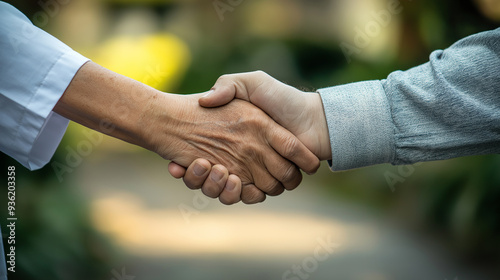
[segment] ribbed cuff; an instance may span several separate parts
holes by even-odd
[[[366,81],[322,89],[318,90],[322,99],[329,131],[332,154],[332,161],[328,163],[333,171],[347,170],[372,165],[391,162],[394,156],[394,126],[392,120],[390,106],[383,87],[380,81]]]

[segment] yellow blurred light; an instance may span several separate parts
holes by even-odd
[[[475,0],[478,5],[482,13],[488,18],[494,21],[500,22],[500,0]]]
[[[175,36],[168,34],[151,34],[153,35],[131,36],[125,36],[115,37],[108,40],[98,49],[95,55],[89,57],[95,62],[111,70],[160,90],[167,91],[173,90],[185,73],[190,63],[191,56],[187,45],[180,39]]]
[[[335,20],[341,41],[350,45],[356,50],[354,56],[360,59],[368,61],[385,61],[394,57],[397,52],[399,41],[399,37],[401,26],[400,13],[395,14],[391,11],[392,3],[399,3],[389,0],[351,0],[339,2],[338,10],[334,11],[336,16]],[[397,8],[402,11],[403,7],[400,2]]]
[[[227,254],[237,256],[277,256],[288,257],[313,253],[314,248],[318,246],[318,239],[330,239],[339,245],[335,249],[335,253],[339,253],[347,249],[352,250],[352,244],[348,245],[349,232],[369,232],[370,230],[366,228],[312,215],[302,214],[250,210],[228,211],[205,211],[186,220],[178,208],[162,209],[149,209],[145,207],[140,199],[129,194],[122,194],[118,193],[110,197],[98,199],[92,203],[91,211],[93,223],[98,230],[108,234],[123,248],[136,254],[148,256],[177,255],[183,256],[211,254]],[[375,243],[376,238],[364,241],[362,246],[369,246]]]

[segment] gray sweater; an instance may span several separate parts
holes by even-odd
[[[397,71],[392,73],[384,80],[353,83],[319,90],[327,119],[332,151],[332,159],[330,163],[332,170],[345,170],[383,163],[389,163],[397,165],[445,159],[470,155],[500,153],[500,28],[495,30],[472,35],[455,43],[449,49],[433,51],[429,62],[406,71]]]

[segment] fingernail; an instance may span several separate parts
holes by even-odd
[[[205,174],[207,170],[208,169],[203,166],[199,164],[195,164],[194,168],[194,172],[196,176],[201,176]]]
[[[226,183],[225,189],[229,191],[233,191],[236,187],[236,183],[231,180],[227,180],[229,181]]]
[[[213,89],[205,93],[202,97],[206,97],[213,93],[215,91]]]
[[[214,182],[218,182],[223,178],[224,174],[223,172],[216,168],[212,170],[211,174],[211,178]]]

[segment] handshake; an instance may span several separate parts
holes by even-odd
[[[218,197],[223,204],[232,204],[240,201],[249,204],[265,201],[266,195],[275,196],[286,190],[292,190],[300,184],[302,177],[299,167],[310,175],[317,170],[321,160],[331,159],[330,141],[326,119],[320,95],[316,93],[306,93],[284,84],[261,72],[256,72],[221,76],[208,94],[179,95],[162,92],[106,69],[92,62],[88,62],[80,68],[54,109],[56,113],[90,128],[150,150],[171,161],[168,171],[176,178],[182,178],[190,189],[201,189],[204,194],[213,198]],[[112,124],[113,129],[103,129],[103,122]]]
[[[191,189],[201,189],[206,196],[219,199],[224,204],[233,204],[242,201],[248,205],[264,201],[267,195],[276,196],[287,190],[292,190],[300,184],[302,177],[299,168],[311,175],[319,168],[319,161],[331,159],[331,151],[327,125],[320,95],[316,93],[307,93],[279,82],[262,71],[221,76],[209,93],[184,96],[177,96],[183,104],[178,106],[182,111],[174,122],[168,122],[177,128],[174,139],[168,146],[177,148],[173,151],[155,150],[159,154],[172,155],[169,170],[170,174],[177,178],[183,177],[185,184]],[[158,142],[157,147],[164,146]],[[199,157],[193,161],[194,156]]]

